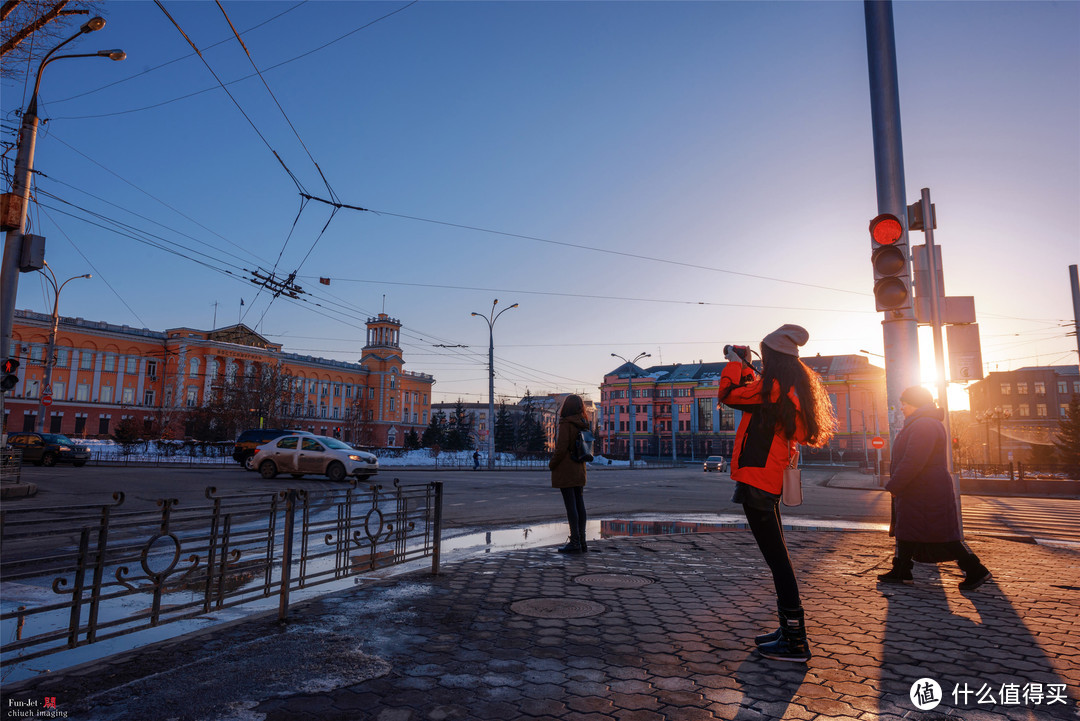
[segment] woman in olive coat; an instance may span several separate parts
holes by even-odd
[[[562,553],[580,553],[587,552],[585,533],[587,516],[583,498],[583,491],[586,484],[586,463],[572,460],[569,449],[580,431],[588,431],[590,426],[583,401],[579,395],[568,395],[562,406],[554,451],[549,463],[552,487],[560,489],[566,510],[570,533],[569,542],[556,550]]]
[[[929,391],[919,385],[905,390],[899,398],[906,422],[894,441],[889,483],[885,487],[893,496],[894,519],[892,529],[896,539],[896,552],[890,572],[877,576],[880,581],[888,583],[913,583],[913,561],[932,563],[954,560],[965,573],[965,580],[960,583],[960,590],[974,590],[991,578],[991,573],[964,543],[952,477],[948,469],[947,455],[949,443],[943,422],[944,413],[935,403]]]

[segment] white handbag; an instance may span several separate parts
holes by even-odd
[[[799,455],[797,451],[790,455],[789,460],[789,465],[783,470],[783,483],[781,499],[785,506],[800,506],[803,500],[801,477],[801,471],[798,466]]]

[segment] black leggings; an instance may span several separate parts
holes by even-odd
[[[577,538],[579,534],[583,536],[585,529],[587,517],[583,496],[583,486],[560,488],[566,510],[568,522],[571,530],[571,537]]]
[[[797,582],[789,556],[784,538],[779,510],[779,503],[775,503],[769,511],[743,505],[745,516],[764,559],[772,572],[778,603],[781,608],[790,609],[801,609],[801,604]]]

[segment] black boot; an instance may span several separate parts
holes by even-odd
[[[781,638],[782,632],[779,627],[771,632],[766,634],[762,634],[755,637],[754,641],[757,646],[777,641]],[[778,614],[779,612],[779,605],[778,607]]]
[[[902,559],[895,556],[892,560],[892,569],[888,572],[877,576],[879,582],[890,583],[894,583],[913,584],[913,573],[912,575],[913,561],[909,558]]]
[[[972,553],[966,558],[958,560],[958,564],[965,573],[965,579],[959,585],[959,589],[963,591],[974,590],[978,588],[992,577],[991,573],[980,561],[976,555]]]
[[[580,527],[578,536],[580,548],[582,553],[588,552],[589,550],[586,538],[586,532],[585,523],[582,523]]]
[[[775,641],[765,643],[758,646],[758,650],[764,657],[776,660],[805,663],[811,658],[811,654],[806,634],[803,609],[781,609],[779,610],[780,630],[780,638]]]
[[[567,544],[557,549],[559,553],[579,554],[585,551],[579,538],[575,535],[571,535]]]

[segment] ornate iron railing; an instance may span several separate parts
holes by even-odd
[[[0,539],[3,543],[0,577],[5,604],[0,620],[4,649],[0,665],[9,665],[251,602],[277,598],[279,619],[286,618],[292,593],[392,565],[430,558],[432,573],[438,573],[440,560],[442,483],[402,485],[396,479],[390,489],[375,484],[325,491],[287,490],[274,493],[218,495],[215,488],[206,489],[207,506],[186,508],[175,499],[158,500],[158,511],[123,511],[124,494],[116,493],[110,505],[5,510],[0,515]]]

